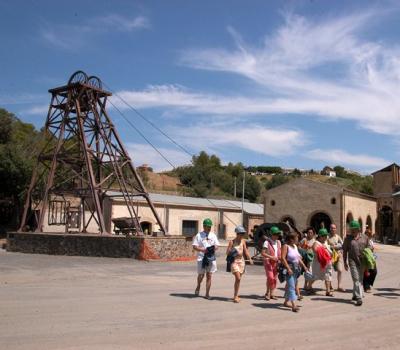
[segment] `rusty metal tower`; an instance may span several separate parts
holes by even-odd
[[[101,80],[94,76],[88,77],[83,71],[77,71],[70,78],[67,85],[48,90],[52,95],[45,126],[46,139],[37,161],[28,190],[20,227],[20,231],[31,229],[42,233],[46,215],[49,225],[66,225],[66,232],[73,228],[78,232],[87,232],[89,225],[97,224],[99,233],[110,233],[111,225],[111,211],[105,204],[106,199],[115,194],[123,198],[131,224],[137,234],[143,234],[138,217],[137,200],[140,197],[144,198],[152,212],[161,230],[165,235],[165,229],[133,164],[106,110],[107,100],[111,93],[103,90]]]

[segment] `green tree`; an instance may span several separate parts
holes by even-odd
[[[272,177],[271,180],[270,180],[265,183],[265,188],[268,190],[281,185],[289,181],[290,177],[289,176],[285,176],[281,174],[277,174]]]
[[[342,178],[346,178],[346,172],[344,168],[344,167],[338,165],[333,168],[336,173],[336,176]]]

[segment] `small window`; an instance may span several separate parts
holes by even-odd
[[[331,204],[334,205],[336,204],[336,198],[332,197],[334,198],[331,198]]]
[[[270,204],[272,205],[270,206],[275,206],[275,204],[276,204],[274,200],[271,200]]]
[[[183,220],[182,223],[182,234],[185,236],[193,236],[197,234],[198,230],[198,221],[190,220]]]

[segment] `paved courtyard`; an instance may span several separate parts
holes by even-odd
[[[236,305],[231,302],[233,283],[233,277],[226,272],[223,257],[219,259],[220,270],[214,277],[212,290],[213,300],[193,297],[195,278],[195,270],[193,262],[175,263],[143,262],[126,259],[94,258],[36,255],[0,252],[0,349],[227,349],[359,349],[400,349],[400,343],[400,268],[400,247],[378,246],[379,252],[378,278],[373,293],[367,295],[363,307],[356,307],[350,301],[351,293],[336,293],[334,298],[325,297],[322,290],[315,296],[306,298],[301,303],[301,311],[297,314],[281,306],[283,299],[278,302],[265,301],[260,297],[264,293],[265,279],[262,266],[250,266],[243,280],[241,290],[242,303]],[[345,287],[350,288],[351,284],[350,275],[345,275]],[[322,288],[322,282],[315,285]],[[284,295],[281,288],[278,295]]]

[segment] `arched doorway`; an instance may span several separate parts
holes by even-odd
[[[346,235],[349,232],[350,224],[351,221],[353,221],[353,216],[351,212],[348,212],[346,218]]]
[[[281,218],[280,222],[288,223],[291,227],[295,227],[296,223],[293,217],[289,216],[285,216]]]
[[[152,233],[152,225],[151,223],[147,221],[144,221],[140,223],[140,225],[144,234],[147,235],[151,235]]]
[[[381,237],[383,242],[386,243],[393,239],[393,212],[391,207],[387,206],[383,206],[379,211],[380,234]]]
[[[361,232],[364,232],[363,226],[363,222],[361,217],[359,217],[358,220],[359,223],[361,228]]]
[[[366,221],[366,230],[367,228],[370,229],[373,233],[372,219],[370,215],[368,215]]]
[[[314,229],[318,234],[318,231],[322,228],[326,228],[328,231],[332,222],[332,221],[329,215],[323,212],[317,212],[311,216],[309,223],[310,226],[314,228]]]

